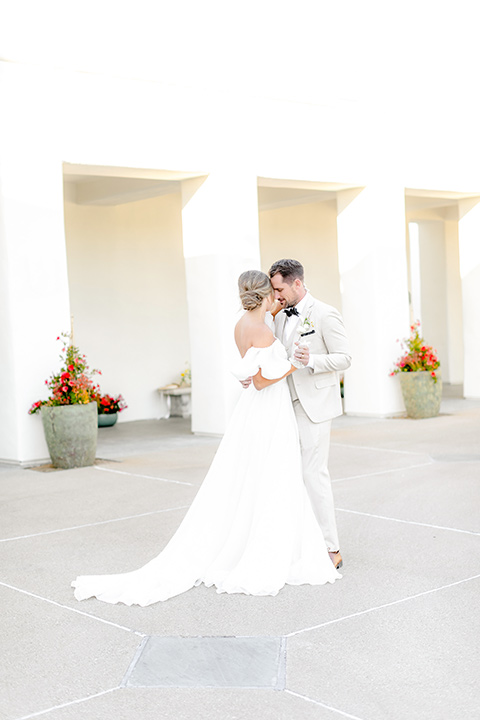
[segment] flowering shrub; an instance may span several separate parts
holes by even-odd
[[[400,372],[429,371],[435,382],[437,382],[437,376],[435,371],[441,366],[435,351],[431,346],[427,346],[419,333],[420,326],[420,322],[416,321],[410,328],[410,337],[402,341],[402,346],[406,351],[402,357],[396,362],[393,371],[390,373],[392,376]]]
[[[46,400],[41,400],[33,403],[28,414],[33,414],[39,411],[43,405],[54,406],[80,404],[86,404],[92,402],[95,398],[95,394],[99,387],[94,385],[91,378],[96,374],[102,374],[97,370],[89,370],[85,356],[80,354],[79,349],[72,344],[68,344],[71,335],[64,333],[57,340],[62,338],[63,346],[60,357],[64,365],[58,374],[53,374],[45,383],[51,392],[50,397]]]
[[[98,414],[113,414],[120,412],[124,409],[128,407],[121,394],[115,398],[107,394],[103,395],[99,393],[93,396],[97,403],[98,409]]]

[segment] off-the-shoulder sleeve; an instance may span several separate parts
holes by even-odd
[[[286,356],[287,355],[284,346],[277,339],[270,347],[261,349],[260,366],[262,372],[262,376],[267,379],[276,379],[281,377],[287,373],[290,369],[291,365]]]
[[[258,348],[250,348],[244,357],[239,359],[231,368],[231,372],[238,380],[242,380],[248,377],[254,376],[259,370]]]
[[[267,379],[275,379],[280,378],[287,373],[290,368],[290,363],[286,357],[286,352],[282,344],[277,339],[273,344],[265,348],[250,348],[244,357],[237,362],[231,369],[232,373],[237,379],[241,380],[254,375],[261,369],[262,376]]]

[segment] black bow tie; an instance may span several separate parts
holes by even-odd
[[[299,316],[299,313],[296,307],[286,307],[288,308],[284,308],[283,312],[288,316],[286,317],[290,317],[293,315]]]

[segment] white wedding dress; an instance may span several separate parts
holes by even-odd
[[[287,583],[292,585],[333,583],[340,575],[330,560],[321,530],[314,516],[302,477],[298,432],[287,384],[284,379],[260,391],[251,386],[242,392],[212,464],[192,504],[175,534],[161,553],[142,568],[125,574],[78,577],[72,584],[77,600],[95,597],[105,602],[145,606],[168,599],[202,583],[209,587],[215,585],[218,593],[242,593],[254,595],[275,595]],[[263,376],[269,379],[281,377],[291,368],[283,345],[276,339],[268,348],[250,348],[231,371],[239,380],[254,374],[261,368]]]

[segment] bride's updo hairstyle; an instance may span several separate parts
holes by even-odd
[[[255,270],[250,270],[241,274],[238,280],[239,292],[242,307],[246,310],[253,310],[261,305],[262,301],[272,293],[273,289],[269,277],[263,272]]]

